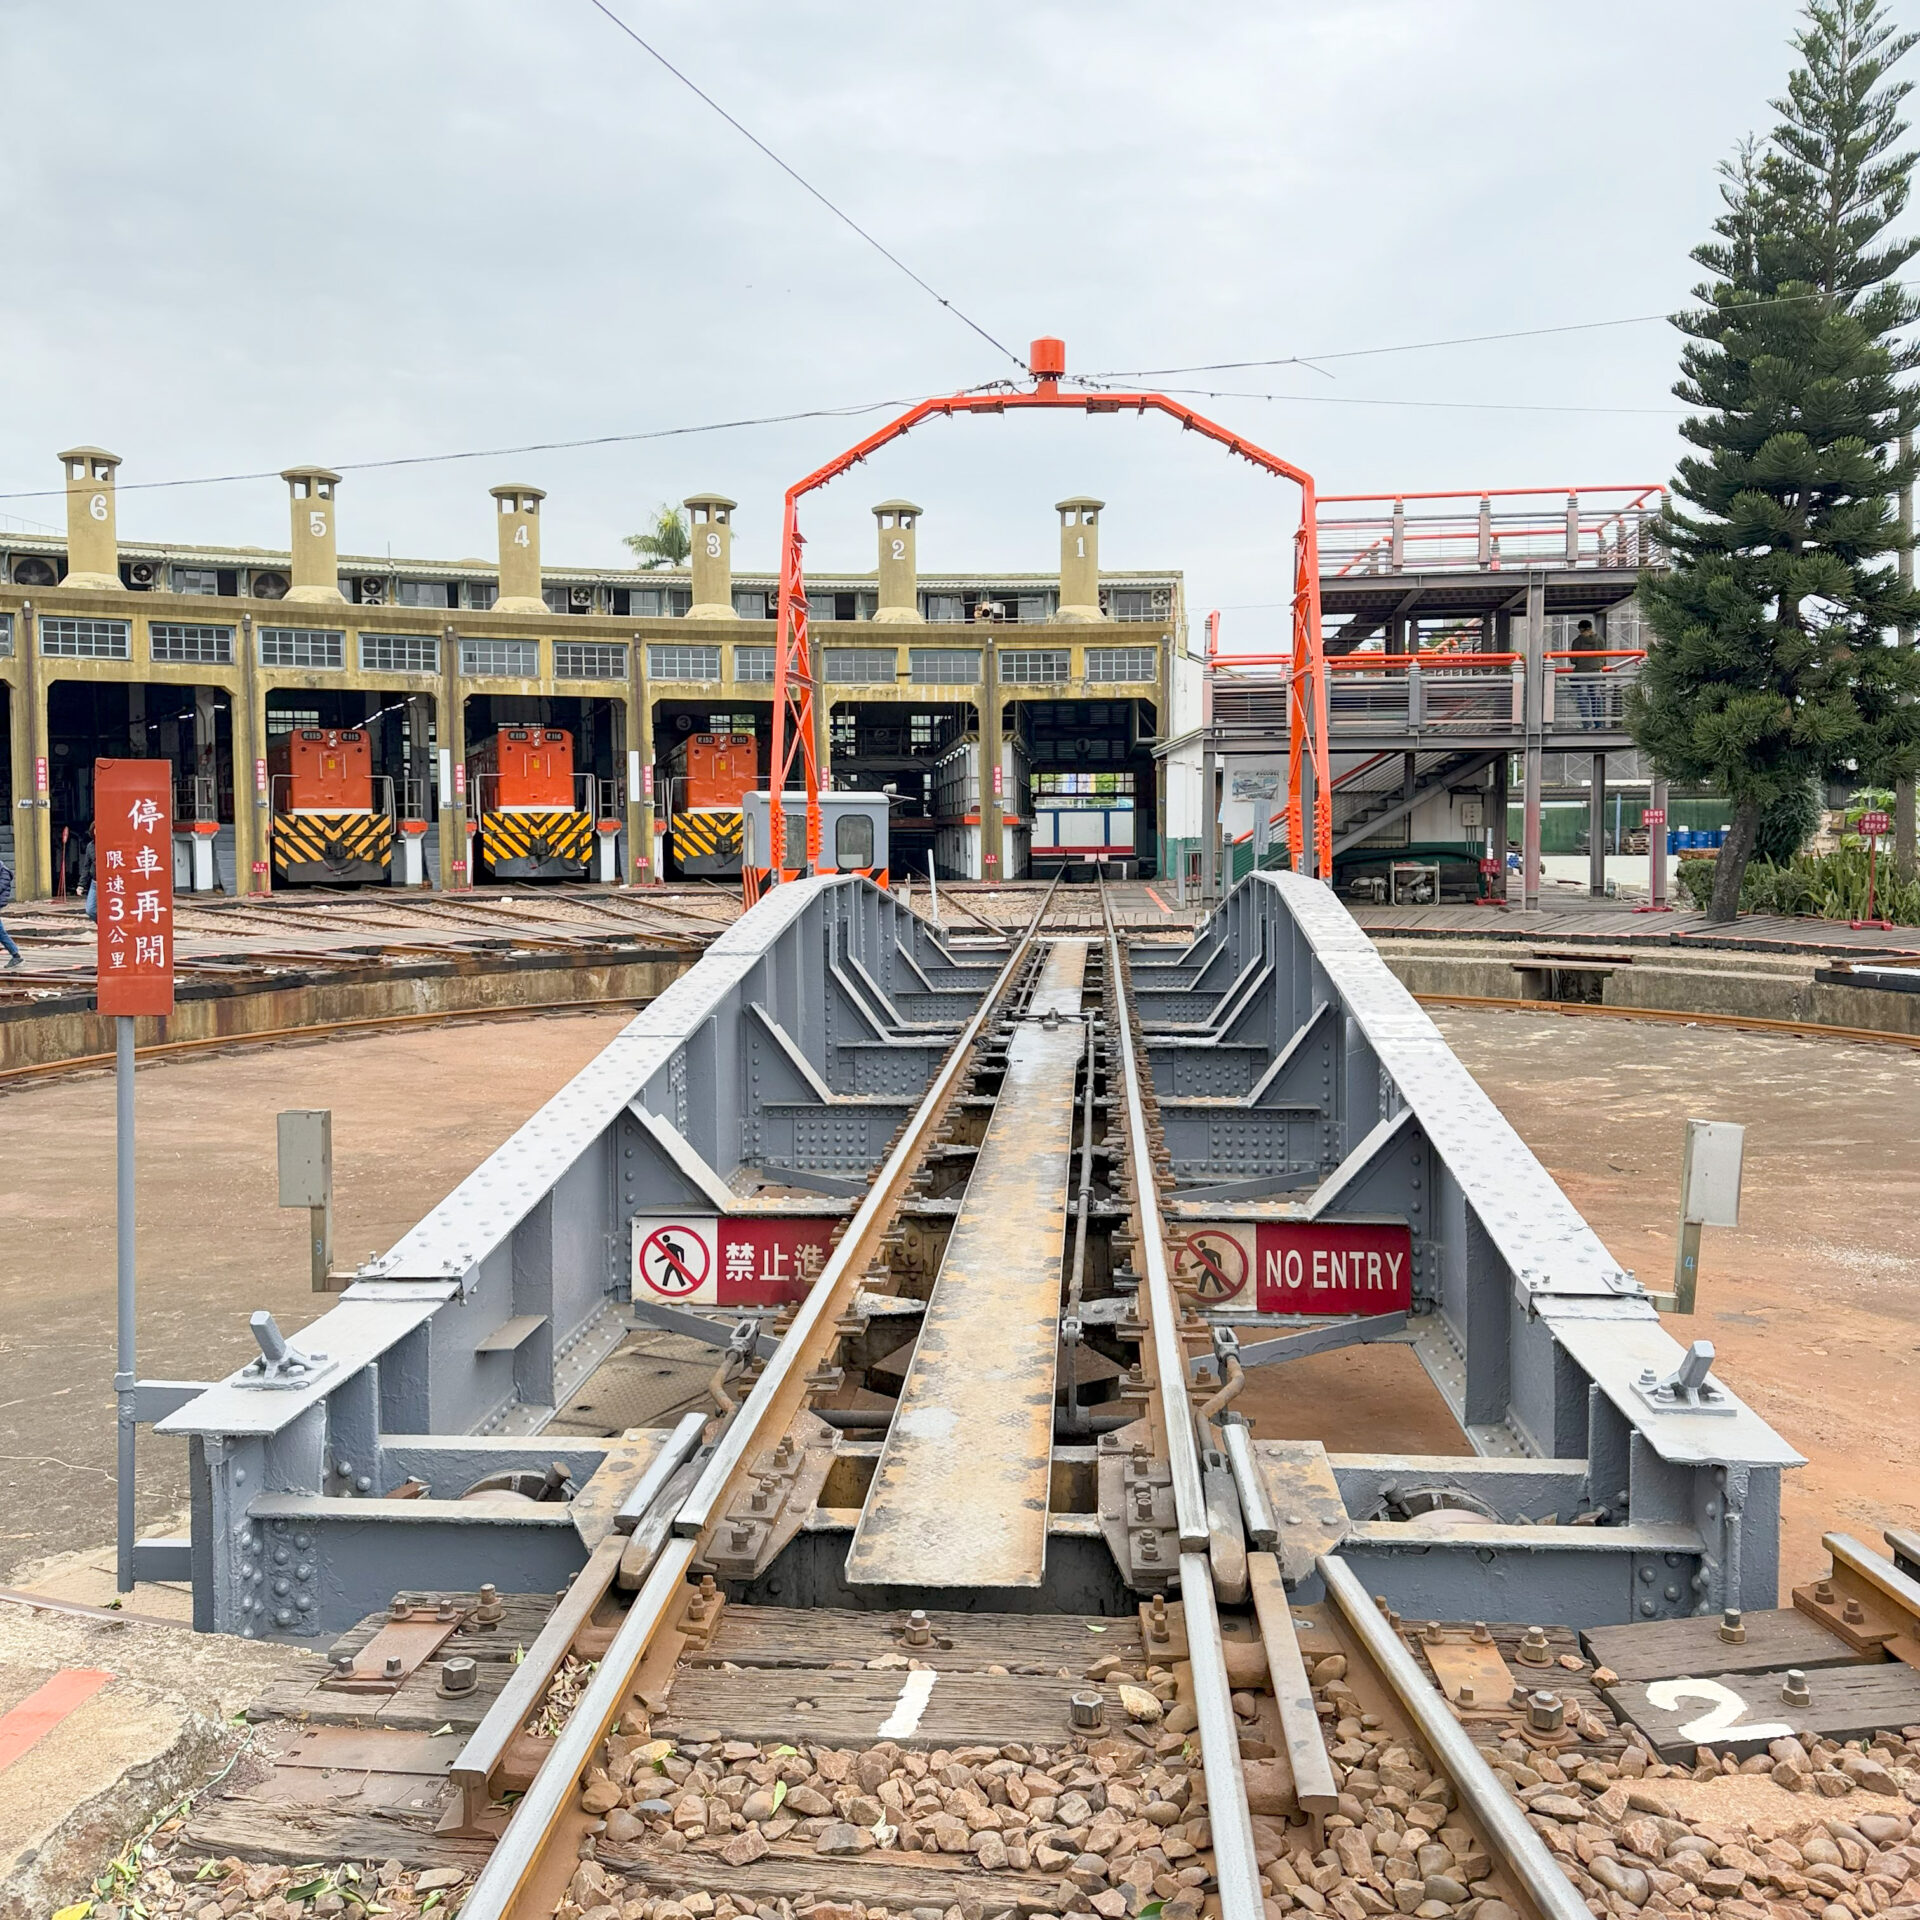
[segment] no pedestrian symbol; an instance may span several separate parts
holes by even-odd
[[[669,1224],[650,1231],[641,1247],[638,1262],[642,1278],[656,1293],[668,1297],[684,1297],[697,1291],[707,1280],[711,1256],[704,1237],[694,1229]]]
[[[1220,1231],[1204,1230],[1188,1236],[1185,1250],[1194,1270],[1196,1294],[1203,1303],[1216,1304],[1233,1298],[1244,1289],[1248,1274],[1248,1258],[1237,1237]]]

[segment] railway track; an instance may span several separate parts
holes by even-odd
[[[1526,1920],[1575,1920],[1587,1907],[1351,1571],[1325,1558],[1326,1605],[1297,1609],[1281,1583],[1276,1521],[1252,1472],[1245,1427],[1222,1423],[1238,1368],[1226,1343],[1219,1391],[1198,1405],[1188,1390],[1193,1348],[1207,1342],[1168,1273],[1156,1102],[1137,1047],[1126,953],[1104,902],[1099,936],[1043,938],[1050,893],[1012,942],[996,983],[899,1136],[807,1300],[757,1353],[736,1340],[714,1381],[722,1419],[687,1415],[627,1498],[621,1519],[562,1597],[451,1767],[458,1803],[442,1830],[493,1843],[461,1908],[466,1920],[531,1920],[650,1899],[664,1915],[695,1894],[773,1913],[795,1899],[870,1912],[1183,1914],[1254,1920],[1282,1905],[1325,1911],[1325,1886],[1368,1890],[1357,1912],[1391,1911],[1417,1869],[1420,1897],[1499,1902]],[[1094,1525],[1064,1493],[1105,1473],[1125,1476],[1143,1544],[1166,1535],[1173,1550],[1146,1592],[1092,1597],[1076,1612],[1023,1578]],[[807,1475],[838,1448],[796,1532],[848,1567],[829,1592],[726,1582],[725,1566],[783,1474]],[[1077,1386],[1100,1327],[1132,1349],[1118,1415],[1082,1406]],[[904,1375],[864,1364],[896,1304],[921,1307],[921,1333]],[[1049,1154],[1069,1163],[1055,1240],[1015,1188]],[[958,1195],[944,1247],[916,1261],[926,1207]],[[1031,1378],[1053,1375],[1055,1332],[1069,1391],[1032,1409]],[[1119,1214],[1110,1254],[1089,1253],[1089,1220]],[[1038,1306],[1043,1346],[1027,1355],[1019,1334]]]
[[[206,1600],[225,1631],[298,1633],[300,1608],[333,1643],[257,1703],[256,1772],[179,1826],[202,1879],[263,1859],[244,1895],[272,1920],[377,1876],[386,1912],[419,1911],[452,1888],[467,1920],[980,1920],[1090,1912],[1105,1920],[1324,1920],[1634,1920],[1644,1906],[1766,1920],[1769,1892],[1860,1891],[1853,1918],[1920,1904],[1920,1845],[1899,1795],[1919,1796],[1920,1705],[1918,1542],[1890,1535],[1898,1566],[1835,1537],[1833,1578],[1744,1621],[1686,1529],[1636,1521],[1632,1487],[1561,1522],[1588,1462],[1530,1463],[1525,1502],[1489,1470],[1463,1489],[1439,1463],[1252,1436],[1234,1401],[1271,1348],[1187,1274],[1198,1169],[1239,1185],[1254,1094],[1303,1095],[1337,1066],[1322,990],[1345,996],[1344,1149],[1316,1137],[1303,1150],[1338,1170],[1414,1129],[1409,1106],[1381,1118],[1389,1072],[1424,1081],[1430,1146],[1464,1156],[1432,1094],[1449,1062],[1369,956],[1347,954],[1316,893],[1173,954],[1129,948],[1104,890],[1075,918],[1049,894],[993,949],[951,950],[870,890],[815,883],[780,894],[390,1253],[368,1263],[303,1366],[360,1341],[408,1377],[390,1322],[456,1324],[455,1290],[502,1280],[472,1357],[521,1352],[560,1307],[603,1359],[639,1327],[704,1341],[710,1405],[679,1420],[501,1443],[398,1429],[366,1472],[353,1383],[290,1382],[280,1412],[239,1381],[194,1392],[191,1434],[329,1429],[321,1491],[253,1483],[292,1457],[250,1452],[211,1491],[229,1545]],[[1216,1097],[1227,1074],[1252,1079],[1246,1007],[1288,937],[1314,943],[1292,1034],[1243,1101]],[[1764,1858],[1738,1837],[1743,1803],[1666,1797],[1759,1767],[1806,1818]],[[1412,1605],[1478,1610],[1513,1593],[1590,1629],[1397,1619],[1368,1582]],[[790,1005],[814,969],[830,1046],[809,1057]],[[1531,1161],[1501,1199],[1529,1217],[1565,1204]],[[591,1357],[561,1375],[539,1352],[537,1418],[593,1377]],[[589,1306],[536,1292],[561,1243]],[[732,1224],[704,1228],[672,1183],[696,1183]],[[1436,1163],[1415,1159],[1399,1205],[1422,1209]]]

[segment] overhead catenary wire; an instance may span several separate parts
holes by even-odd
[[[486,448],[333,463],[341,474],[424,466],[531,453],[588,449],[820,419],[848,418],[916,405],[923,396],[912,396],[674,427]],[[258,481],[283,477],[277,469],[115,484],[118,493]],[[0,492],[0,500],[66,497],[65,486]]]
[[[601,0],[588,0],[589,4],[715,112],[813,198],[962,323],[1026,373],[1028,361],[989,332],[931,284],[771,148]]]
[[[1680,309],[1638,315],[1362,348],[1188,365],[1110,370],[1084,376],[1090,380],[1140,379],[1300,365],[1319,372],[1318,362],[1372,357],[1545,337],[1655,323],[1675,323],[1681,315]],[[1802,304],[1831,297],[1816,291],[1801,295],[1785,295],[1738,303],[1715,312],[1742,313],[1765,307]],[[1900,286],[1920,283],[1894,282]]]
[[[1603,407],[1573,404],[1490,401],[1453,401],[1218,390],[1169,387],[1161,389],[1171,395],[1215,399],[1238,399],[1268,402],[1422,409],[1616,415],[1684,416],[1691,410],[1684,408],[1626,407]]]
[[[919,395],[664,428],[367,460],[331,462],[331,466],[342,474],[411,468],[547,452],[573,451],[772,426],[821,419],[854,418],[888,410],[909,408],[932,396]],[[1539,403],[1381,399],[1341,396],[1272,394],[1172,387],[1164,391],[1183,396],[1455,410],[1483,410],[1678,415],[1686,409],[1599,408]],[[279,479],[281,469],[264,469],[134,482],[116,482],[116,493],[168,490]],[[0,491],[0,501],[66,498],[65,486]],[[963,392],[985,391],[1002,385],[1012,390],[1015,382],[985,382]],[[1092,385],[1091,376],[1074,384]]]

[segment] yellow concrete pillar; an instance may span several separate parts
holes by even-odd
[[[39,613],[31,602],[24,602],[15,628],[19,675],[14,685],[14,704],[19,717],[13,733],[17,741],[24,732],[24,750],[14,749],[14,833],[16,889],[23,901],[51,897],[51,828],[48,774],[50,749],[44,664],[39,655]]]
[[[917,596],[916,528],[922,509],[903,499],[882,502],[873,509],[878,527],[878,606],[874,618],[877,622],[922,623]]]
[[[1097,622],[1102,618],[1099,603],[1098,525],[1105,502],[1085,497],[1073,497],[1055,504],[1060,517],[1061,549],[1059,605],[1053,617],[1061,622]]]
[[[282,477],[290,487],[291,521],[292,584],[284,597],[291,602],[340,603],[343,599],[338,583],[336,497],[340,476],[323,468],[308,466],[284,470]]]
[[[124,582],[119,578],[115,513],[115,476],[120,457],[97,447],[77,447],[59,455],[65,469],[68,534],[67,572],[64,584],[75,588],[121,590]]]
[[[470,839],[465,827],[472,802],[465,790],[464,690],[460,670],[460,643],[454,626],[446,625],[442,635],[442,677],[435,734],[436,744],[439,816],[440,884],[443,891],[464,890],[472,886]]]
[[[546,497],[541,489],[522,485],[502,485],[490,490],[497,504],[499,548],[499,589],[493,612],[544,614],[540,549],[540,502]]]
[[[738,503],[717,494],[693,495],[683,503],[690,514],[692,595],[689,619],[733,619],[738,617],[732,603],[731,574],[731,515]]]
[[[34,798],[31,714],[32,682],[23,662],[13,678],[7,681],[10,759],[12,778],[10,821],[13,835],[16,892],[22,900],[37,898],[33,853]],[[23,655],[32,616],[23,614],[15,619],[15,650]]]
[[[233,805],[235,828],[235,893],[241,895],[271,892],[271,841],[270,785],[265,768],[266,745],[265,698],[260,680],[258,643],[255,618],[250,614],[241,617],[240,685],[233,705]]]
[[[644,668],[645,638],[636,632],[632,638],[628,700],[628,780],[627,803],[629,884],[649,884],[662,879],[654,833],[655,810],[651,787],[654,749],[651,706]]]

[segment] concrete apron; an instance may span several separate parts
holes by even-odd
[[[111,1677],[56,1718],[0,1770],[0,1920],[36,1920],[86,1896],[95,1878],[129,1841],[220,1772],[245,1742],[245,1730],[233,1723],[269,1681],[291,1666],[320,1664],[311,1652],[166,1627],[71,1618],[0,1602],[0,1723],[23,1702],[61,1693],[60,1675],[91,1672]]]
[[[1580,953],[1545,936],[1534,946],[1509,940],[1396,942],[1387,934],[1375,942],[1390,969],[1415,996],[1547,1007],[1583,1003],[1628,1013],[1635,1011],[1881,1033],[1896,1038],[1920,1038],[1920,994],[1821,983],[1814,974],[1827,964],[1823,955],[1767,955],[1699,950],[1683,954],[1667,948],[1632,955],[1604,948]]]
[[[212,1044],[360,1023],[507,1012],[589,1004],[642,1003],[654,999],[698,957],[687,953],[602,952],[577,954],[462,955],[457,962],[425,961],[353,973],[293,970],[229,982],[182,981],[171,1020],[138,1020],[136,1046]],[[0,1007],[0,1084],[8,1074],[81,1062],[111,1064],[112,1024],[93,1013],[90,992]]]

